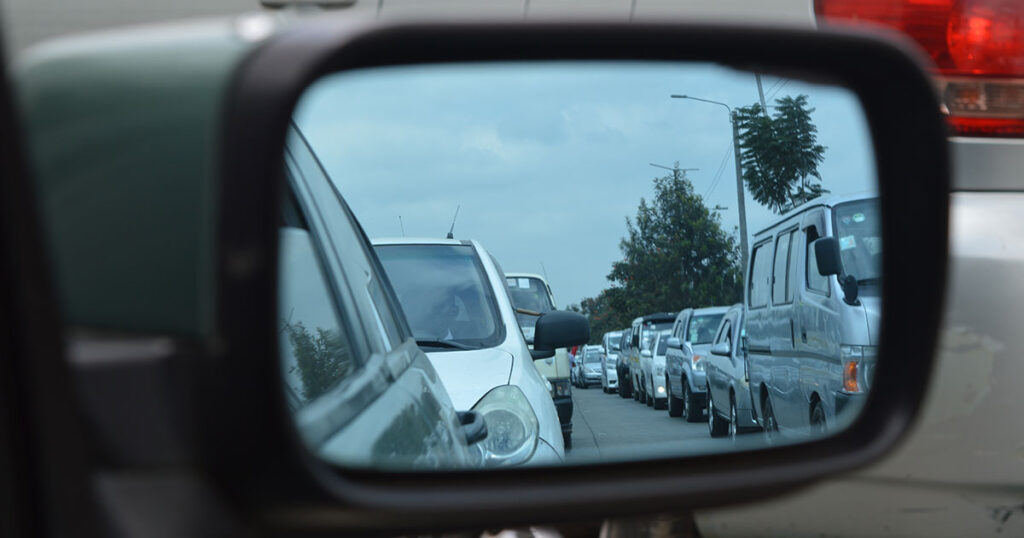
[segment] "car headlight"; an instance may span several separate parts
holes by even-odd
[[[483,415],[487,428],[487,437],[473,445],[479,452],[483,466],[490,467],[516,465],[525,462],[533,455],[538,442],[539,426],[538,420],[525,395],[519,387],[512,385],[503,385],[490,390],[472,409]]]
[[[571,396],[571,386],[569,380],[565,379],[561,379],[551,382],[554,390],[554,396]]]
[[[691,357],[692,370],[697,371],[704,371],[703,356],[698,354],[693,354]]]

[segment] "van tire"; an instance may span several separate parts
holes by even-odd
[[[572,436],[571,432],[563,432],[563,440],[564,448],[567,450],[572,448]]]
[[[827,432],[827,425],[823,406],[819,400],[815,400],[812,405],[810,411],[810,429],[812,434],[821,436]]]
[[[684,417],[687,422],[697,422],[701,420],[702,416],[702,409],[696,405],[695,398],[689,386],[689,384],[684,378],[683,383],[683,413]]]
[[[777,421],[774,415],[774,411],[769,397],[765,396],[762,405],[762,410],[764,426],[763,429],[766,444],[771,445],[775,444],[778,440],[779,434]]]
[[[728,423],[719,417],[715,411],[713,399],[711,396],[710,388],[708,388],[707,407],[709,431],[711,437],[716,438],[726,435],[728,428]]]

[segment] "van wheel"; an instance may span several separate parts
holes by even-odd
[[[666,378],[666,386],[668,393],[668,398],[667,407],[669,416],[674,417],[678,417],[682,415],[683,411],[683,400],[680,398],[676,398],[672,393],[671,388]]]
[[[826,435],[826,419],[823,407],[820,401],[816,400],[812,405],[810,412],[810,428],[812,435],[821,436]]]
[[[684,378],[683,383],[683,416],[687,422],[695,422],[699,421],[703,410],[696,405],[695,399],[687,381]]]
[[[771,404],[770,398],[765,397],[762,407],[763,419],[764,425],[763,429],[765,437],[766,444],[771,445],[776,443],[779,437],[777,421]]]
[[[708,389],[707,406],[709,432],[711,437],[716,438],[724,436],[727,432],[728,428],[728,424],[718,416],[715,410],[713,398],[711,396],[710,389]]]
[[[572,441],[571,432],[563,432],[563,440],[564,448],[568,450],[572,448]]]

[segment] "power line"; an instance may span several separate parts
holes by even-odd
[[[710,184],[703,197],[706,200],[713,192],[719,183],[727,162],[733,151],[732,143],[730,142],[711,183]]]
[[[781,84],[772,96],[770,96],[770,99],[774,99],[775,95],[781,91],[789,82],[788,78]]]

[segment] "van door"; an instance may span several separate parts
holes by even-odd
[[[772,276],[772,313],[769,321],[771,334],[770,347],[773,360],[782,370],[783,374],[778,382],[778,389],[787,395],[777,402],[773,401],[777,421],[785,427],[800,427],[807,421],[806,412],[807,390],[800,381],[804,377],[806,368],[814,369],[820,366],[813,363],[807,363],[795,354],[796,328],[793,316],[794,289],[797,283],[792,270],[798,265],[799,251],[793,246],[800,238],[798,227],[794,226],[781,232],[776,236]]]
[[[753,245],[749,262],[744,308],[747,312],[747,327],[749,358],[751,366],[751,385],[759,416],[762,414],[761,403],[767,398],[771,398],[773,404],[781,395],[775,381],[775,374],[779,372],[774,366],[770,348],[769,318],[771,314],[770,301],[770,289],[772,266],[772,236]]]

